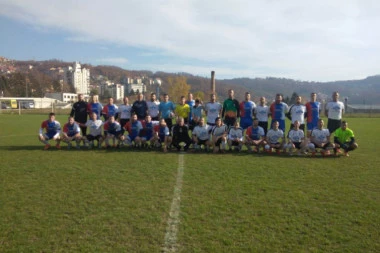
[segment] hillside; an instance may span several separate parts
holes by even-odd
[[[329,99],[333,91],[339,91],[342,97],[348,97],[350,104],[380,104],[379,96],[380,92],[380,75],[376,75],[360,80],[352,80],[329,82],[309,82],[283,78],[275,78],[271,77],[263,78],[254,78],[216,79],[216,90],[220,101],[226,97],[227,89],[234,88],[237,99],[242,100],[246,91],[252,92],[254,100],[263,95],[272,100],[276,93],[282,93],[285,97],[289,97],[295,92],[307,98],[311,92],[316,92]],[[73,92],[72,88],[67,84],[59,85],[59,70],[65,67],[74,65],[72,62],[64,62],[56,59],[44,61],[16,61],[0,57],[0,90],[4,92],[4,96],[41,96],[48,91],[62,91]],[[126,77],[135,78],[133,77],[159,78],[163,81],[161,89],[163,93],[168,90],[168,85],[166,81],[169,77],[180,76],[185,76],[191,87],[192,92],[202,91],[204,94],[208,94],[210,89],[210,79],[185,73],[174,73],[158,72],[154,73],[146,70],[136,71],[126,70],[119,67],[111,66],[93,66],[89,64],[81,64],[90,70],[91,76],[91,85],[95,86],[99,84],[99,76],[105,77],[108,80],[117,83],[123,83]]]

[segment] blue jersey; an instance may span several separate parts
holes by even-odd
[[[159,106],[159,110],[161,114],[161,118],[162,118],[166,119],[171,118],[171,114],[174,110],[175,108],[174,104],[170,101],[166,102],[161,102]]]
[[[154,127],[153,122],[148,122],[150,123],[144,122],[143,124],[143,128],[141,130],[139,135],[143,137],[148,137],[149,140],[153,135],[154,129]]]
[[[251,101],[242,101],[240,104],[240,118],[252,119],[253,111],[256,107],[255,103]]]
[[[108,104],[106,105],[105,105],[102,111],[102,115],[103,114],[105,119],[107,119],[112,116],[115,116],[118,111],[118,107],[117,106],[113,104],[111,105],[112,104]]]
[[[190,112],[188,118],[190,122],[192,119],[192,111],[195,104],[195,100],[188,100],[187,99],[186,104],[188,104],[190,108]]]
[[[285,131],[285,114],[288,110],[288,106],[286,103],[282,102],[278,103],[274,102],[270,107],[270,109],[272,120],[272,124],[274,120],[277,120],[279,123],[279,128],[283,131]]]
[[[308,102],[307,104],[306,102],[307,118],[308,130],[311,130],[317,127],[321,108],[320,109],[321,105],[320,102]]]
[[[87,109],[88,114],[91,115],[92,113],[96,113],[97,117],[97,119],[99,119],[103,108],[101,104],[99,103],[89,103]]]
[[[110,134],[117,135],[121,130],[121,125],[117,122],[116,121],[112,123],[110,122],[106,122],[103,127],[104,127],[104,131]]]
[[[63,132],[67,134],[67,136],[72,137],[79,133],[80,133],[80,128],[78,124],[77,123],[69,124],[71,123],[67,123],[64,125]]]

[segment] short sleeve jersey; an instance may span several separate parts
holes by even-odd
[[[271,129],[267,132],[267,138],[271,144],[273,144],[278,143],[280,138],[283,138],[284,134],[284,132],[280,129],[277,130]]]
[[[131,105],[127,105],[123,104],[124,105],[120,105],[118,109],[119,118],[122,119],[130,119],[131,115],[132,106]]]
[[[86,123],[86,126],[89,127],[90,131],[90,135],[95,136],[101,135],[102,127],[104,123],[100,120],[94,120],[96,121],[90,120],[89,119]]]
[[[189,105],[187,104],[183,104],[185,105],[178,104],[175,109],[175,111],[176,115],[181,117],[183,118],[187,118],[189,117],[190,109]]]
[[[161,118],[162,118],[166,119],[171,118],[171,113],[175,110],[175,106],[174,105],[171,101],[166,102],[162,101],[159,106],[159,110],[161,114]]]
[[[294,104],[296,105],[291,106],[290,111],[289,111],[291,116],[291,120],[294,125],[294,122],[297,121],[301,124],[304,124],[304,116],[306,112],[306,106],[299,104],[300,105]]]
[[[41,129],[40,134],[42,134],[42,130],[45,129],[46,133],[50,135],[54,135],[60,132],[61,130],[61,126],[59,122],[54,120],[55,121],[50,122],[49,120],[44,120],[41,125]]]
[[[209,127],[207,125],[201,126],[199,125],[195,127],[192,133],[194,135],[199,139],[202,140],[208,140],[210,135],[209,134]]]
[[[222,109],[222,105],[220,103],[216,102],[213,103],[209,102],[205,105],[205,109],[207,116],[207,122],[210,123],[214,124],[217,117],[219,117],[220,110]]]
[[[270,108],[271,116],[273,120],[285,120],[285,114],[288,110],[288,106],[287,104],[283,102],[277,103],[273,102]]]
[[[309,102],[307,103],[306,104],[307,118],[307,122],[309,123],[313,123],[314,126],[316,126],[319,119],[320,107],[320,102]]]
[[[300,129],[298,130],[293,129],[289,131],[288,136],[289,140],[292,142],[301,142],[304,138],[305,135],[304,134],[303,130]]]
[[[252,119],[254,109],[256,108],[256,104],[252,101],[242,101],[240,104],[240,117],[244,119]]]
[[[263,128],[259,126],[258,125],[255,129],[253,126],[251,126],[247,128],[246,134],[250,139],[255,140],[260,140],[261,138],[261,137],[265,136],[265,133]]]
[[[64,125],[63,132],[67,134],[67,136],[71,137],[79,133],[80,133],[80,128],[78,124],[77,123],[69,124],[71,123],[67,123]]]
[[[118,111],[118,106],[113,104],[111,105],[112,104],[108,104],[104,106],[102,110],[102,113],[105,117],[107,119],[112,116],[115,116]]]
[[[327,137],[330,136],[330,133],[328,129],[321,129],[315,128],[317,129],[313,129],[311,135],[313,137],[319,142],[327,142]]]
[[[228,139],[232,140],[235,139],[243,140],[243,134],[244,130],[243,129],[239,127],[240,128],[231,127],[228,134]]]
[[[329,119],[340,120],[342,119],[342,113],[344,110],[344,106],[343,102],[339,101],[335,102],[331,101],[333,102],[328,102],[326,106],[326,110],[328,111],[328,117]]]
[[[159,113],[159,108],[160,102],[156,100],[157,101],[148,101],[147,103],[149,115],[153,118],[156,117],[158,117]]]
[[[268,121],[269,107],[265,105],[264,106],[258,105],[257,107],[256,105],[255,111],[255,115],[260,122],[266,122]]]
[[[221,136],[225,133],[226,133],[228,129],[226,125],[220,125],[222,126],[217,127],[219,126],[214,126],[212,130],[212,135],[217,137]]]
[[[352,139],[354,136],[354,134],[352,130],[348,128],[346,128],[346,130],[341,129],[343,128],[338,128],[335,132],[335,137],[337,137],[339,141],[339,142],[343,143],[351,141],[351,137]]]

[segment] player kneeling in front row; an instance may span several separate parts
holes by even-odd
[[[296,119],[293,124],[293,128],[289,131],[288,136],[288,143],[284,145],[284,150],[285,152],[287,148],[288,150],[288,154],[293,156],[293,152],[296,148],[298,151],[297,155],[301,155],[301,150],[303,153],[305,146],[305,136],[304,131],[300,129],[300,122]]]
[[[139,135],[141,139],[143,148],[144,147],[148,147],[148,143],[146,142],[149,142],[151,148],[153,148],[155,139],[154,136],[154,127],[160,122],[156,121],[152,121],[152,117],[149,115],[147,115],[142,123],[142,127],[143,127],[140,131]]]
[[[259,126],[259,121],[256,117],[253,120],[252,126],[249,126],[246,132],[245,139],[245,145],[247,146],[248,152],[252,152],[252,146],[256,147],[255,148],[255,152],[260,153],[260,147],[264,147],[266,143],[265,140],[265,132],[263,128]]]
[[[121,143],[123,143],[125,138],[122,132],[121,126],[119,122],[115,121],[115,117],[114,116],[110,116],[103,126],[104,130],[105,140],[106,148],[110,148],[111,147],[109,141],[112,140],[112,146],[115,147],[119,148]],[[117,146],[116,143],[116,139],[117,141]]]
[[[211,135],[212,135],[212,143],[214,147],[213,149],[213,153],[217,153],[220,151],[223,153],[225,153],[225,149],[227,141],[227,135],[228,127],[222,123],[222,121],[220,117],[217,117],[215,120],[215,126],[213,127]]]
[[[275,149],[277,154],[280,154],[281,151],[279,151],[283,148],[284,140],[284,132],[280,129],[279,128],[279,122],[276,120],[275,119],[272,123],[272,127],[268,132],[266,137],[266,141],[267,143],[265,146],[265,148],[266,152],[271,153],[273,149]]]
[[[167,126],[165,119],[162,118],[160,121],[159,125],[156,125],[154,129],[155,131],[153,138],[153,140],[156,144],[157,145],[161,145],[163,150],[163,152],[167,152],[167,147],[171,144],[172,138],[171,138],[169,129]]]
[[[194,145],[195,150],[202,150],[202,144],[207,152],[208,151],[210,146],[211,146],[210,137],[210,128],[209,126],[205,124],[205,122],[204,118],[200,118],[198,122],[198,125],[194,128],[192,133],[193,137],[192,137]]]
[[[69,117],[68,119],[68,123],[65,124],[63,129],[62,140],[64,142],[68,144],[68,149],[71,149],[72,145],[72,141],[75,141],[76,143],[76,149],[80,149],[80,141],[82,140],[82,136],[80,134],[80,129],[79,125],[75,122],[73,117]]]
[[[340,153],[340,149],[344,149],[344,154],[345,156],[349,156],[348,152],[358,148],[358,144],[355,141],[354,134],[352,130],[348,128],[348,124],[346,121],[342,121],[341,125],[342,126],[335,131],[334,142],[335,146],[334,150],[334,154],[337,155],[337,153]]]
[[[192,142],[189,136],[188,132],[188,128],[184,123],[184,118],[180,117],[178,117],[177,123],[173,128],[173,139],[172,143],[174,147],[176,147],[179,152],[181,148],[179,144],[182,142],[185,143],[184,150],[185,151],[187,151],[189,147]]]
[[[50,148],[49,140],[53,139],[54,140],[56,141],[56,148],[60,150],[60,137],[61,127],[59,122],[55,120],[55,116],[54,112],[49,114],[49,119],[42,122],[41,127],[39,131],[39,139],[42,143],[46,144],[45,145],[44,149],[46,150]],[[45,134],[44,132],[45,129]]]
[[[97,113],[93,111],[90,115],[91,119],[86,122],[85,124],[81,124],[81,125],[86,126],[89,130],[89,134],[87,134],[85,138],[84,136],[85,142],[85,146],[90,145],[87,147],[92,148],[94,145],[94,140],[97,140],[98,144],[98,148],[101,148],[102,143],[104,139],[102,135],[102,131],[103,121],[99,119],[97,119]]]
[[[324,128],[323,129],[324,123],[323,119],[319,119],[318,122],[318,127],[312,130],[311,135],[310,143],[308,145],[308,149],[312,152],[312,156],[315,156],[316,150],[317,148],[321,149],[321,153],[323,156],[328,155],[329,155],[330,151],[330,150],[334,148],[334,143],[333,145],[330,141],[330,133],[328,129]]]
[[[125,124],[124,128],[128,133],[127,137],[126,138],[126,142],[128,145],[132,145],[134,142],[135,147],[141,148],[141,139],[139,136],[140,132],[142,129],[143,128],[141,123],[142,122],[138,121],[138,118],[136,114],[133,114],[130,121]]]
[[[227,142],[229,147],[229,151],[233,150],[232,149],[232,147],[235,147],[235,150],[240,152],[243,144],[243,133],[244,131],[240,126],[239,122],[236,120],[233,127],[231,127],[228,133],[228,138]]]

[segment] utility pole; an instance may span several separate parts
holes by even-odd
[[[211,94],[215,94],[216,90],[215,92],[216,89],[215,80],[215,71],[211,71],[211,91],[210,89]]]

